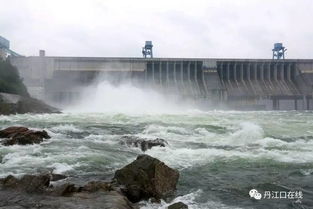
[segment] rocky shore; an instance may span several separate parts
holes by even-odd
[[[20,114],[31,113],[60,113],[60,110],[51,106],[50,106],[39,100],[32,98],[28,96],[22,96],[15,94],[1,93],[0,91],[0,115]]]
[[[111,181],[98,181],[98,180],[87,182],[83,185],[76,185],[67,180],[67,177],[59,174],[46,173],[39,175],[25,175],[21,177],[8,176],[4,178],[0,179],[0,209],[19,209],[32,208],[53,209],[57,208],[64,209],[90,208],[105,209],[134,209],[139,208],[138,202],[144,200],[149,200],[157,202],[174,194],[179,177],[178,171],[169,167],[159,160],[148,155],[139,155],[136,160],[122,168],[115,171],[115,173]],[[16,144],[23,145],[36,143],[40,143],[45,139],[50,139],[49,135],[44,131],[31,130],[25,127],[9,127],[0,131],[1,145],[8,146]],[[174,209],[187,208],[183,203],[176,203],[169,207]]]

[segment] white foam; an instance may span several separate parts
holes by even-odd
[[[219,202],[212,201],[208,201],[204,203],[198,203],[196,202],[196,198],[204,194],[202,190],[198,190],[182,196],[179,196],[175,198],[175,199],[168,203],[162,200],[160,204],[157,204],[146,201],[139,203],[143,205],[139,208],[142,209],[166,209],[171,205],[178,202],[181,202],[189,206],[188,207],[188,208],[193,209],[241,209],[239,208],[225,205]]]
[[[186,129],[182,127],[172,126],[165,126],[157,125],[151,124],[153,125],[149,125],[144,129],[143,134],[151,135],[155,134],[156,135],[163,136],[167,136],[167,135],[172,133],[187,136],[185,135],[189,135],[193,132],[191,132]]]
[[[313,169],[300,169],[301,174],[305,175],[303,176],[308,176],[313,174]]]
[[[229,143],[230,142],[232,144],[240,145],[252,143],[258,140],[263,138],[264,132],[261,126],[251,122],[243,122],[239,124],[240,126],[240,128],[238,130],[231,134]]]
[[[49,129],[54,132],[60,132],[64,133],[65,132],[71,132],[80,133],[83,131],[72,124],[64,124],[62,125],[55,126]]]
[[[212,138],[210,137],[215,137],[216,135],[217,134],[208,131],[207,129],[203,128],[197,128],[194,130],[195,134],[198,134],[202,136]]]
[[[48,168],[52,168],[53,169],[53,173],[58,174],[62,174],[68,171],[73,170],[73,166],[69,165],[65,163],[53,163],[52,165],[48,166]]]

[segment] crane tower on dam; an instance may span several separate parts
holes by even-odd
[[[152,41],[147,41],[146,40],[145,45],[142,49],[142,53],[144,58],[153,58],[153,46]]]
[[[275,43],[274,46],[273,50],[272,48],[273,55],[273,59],[285,59],[285,53],[287,50],[283,45],[282,43]]]

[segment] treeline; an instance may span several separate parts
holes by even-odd
[[[23,96],[29,96],[27,89],[19,75],[17,68],[12,65],[8,59],[4,61],[0,59],[0,92],[4,93],[8,93],[17,94]]]

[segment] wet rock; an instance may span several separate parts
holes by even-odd
[[[169,206],[168,205],[168,209],[188,209],[188,206],[185,204],[181,202],[178,202],[173,204]]]
[[[2,187],[5,188],[14,189],[20,191],[24,191],[30,193],[40,193],[44,191],[45,191],[45,189],[49,187],[50,183],[50,176],[48,175],[42,175],[36,176],[30,175],[26,175],[19,179],[11,175],[10,175],[5,178],[1,180]]]
[[[143,138],[141,138],[133,136],[123,136],[121,139],[121,144],[126,144],[127,146],[131,146],[140,148],[141,150],[145,152],[146,150],[150,149],[155,146],[165,147],[168,143],[163,139],[159,138],[153,139],[155,140],[150,140]]]
[[[87,183],[84,187],[80,187],[70,183],[66,183],[61,185],[54,186],[49,185],[49,181],[51,177],[51,173],[37,176],[27,175],[20,179],[10,176],[0,180],[0,208],[13,209],[25,208],[66,209],[88,208],[117,209],[134,209],[132,203],[120,192],[111,188],[111,183],[107,182],[95,181]]]
[[[67,183],[60,185],[55,188],[52,189],[52,194],[58,196],[69,196],[76,192],[79,192],[80,190],[81,189],[77,187],[73,184]]]
[[[67,176],[60,174],[50,174],[50,180],[53,181],[57,181],[62,180],[67,178]]]
[[[112,185],[110,184],[112,183],[107,182],[95,181],[91,181],[93,182],[88,182],[84,187],[83,185],[82,191],[95,192],[100,191],[98,190],[107,191],[112,191],[113,189]]]
[[[176,190],[176,185],[178,181],[179,175],[178,171],[171,168],[166,165],[162,162],[157,159],[147,155],[139,155],[136,160],[128,165],[121,169],[116,171],[114,177],[118,184],[126,186],[123,190],[122,190],[131,202],[137,202],[143,199],[148,199],[152,197],[159,199],[171,193]]]
[[[126,197],[115,191],[109,192],[85,193],[75,193],[70,196],[54,196],[43,194],[29,194],[21,193],[14,191],[0,191],[0,208],[11,209],[23,209],[27,208],[32,209],[71,209],[84,209],[89,208],[100,209],[135,209],[132,205],[127,199]]]
[[[25,127],[10,127],[0,131],[0,138],[6,138],[6,139],[2,141],[2,144],[6,146],[18,144],[21,145],[33,144],[37,144],[43,142],[43,139],[47,139],[51,137],[48,134],[45,130],[41,131],[39,131],[31,130]]]

